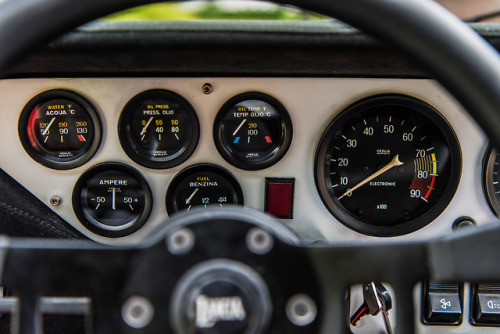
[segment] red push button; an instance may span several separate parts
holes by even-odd
[[[293,207],[294,179],[286,178],[266,178],[266,196],[265,211],[270,214],[279,218],[292,219],[293,217]]]

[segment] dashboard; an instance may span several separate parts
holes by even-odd
[[[160,226],[168,225],[176,204],[185,204],[180,210],[188,210],[190,202],[213,196],[211,192],[197,198],[202,192],[196,184],[178,200],[170,189],[195,182],[211,182],[207,179],[182,178],[194,170],[214,171],[229,183],[235,203],[264,212],[268,211],[269,180],[293,184],[293,192],[289,194],[291,217],[279,219],[282,224],[292,229],[307,244],[366,244],[426,241],[448,235],[462,222],[484,225],[496,222],[495,159],[489,159],[490,147],[488,139],[460,104],[422,70],[386,46],[349,27],[334,22],[316,23],[248,24],[244,27],[232,23],[194,24],[177,23],[127,24],[102,22],[83,27],[56,41],[13,69],[9,77],[0,81],[0,132],[2,161],[0,167],[66,222],[89,239],[108,245],[138,244]],[[351,108],[381,96],[401,97],[424,104],[438,128],[421,126],[419,139],[443,131],[448,151],[430,159],[425,167],[414,168],[415,176],[443,168],[446,155],[453,155],[453,168],[439,176],[438,181],[448,179],[440,189],[448,194],[443,201],[437,190],[426,199],[436,198],[436,204],[428,207],[417,188],[406,188],[404,193],[381,205],[401,204],[415,196],[418,201],[415,218],[423,218],[409,229],[394,230],[399,220],[382,232],[364,229],[348,223],[355,211],[342,204],[341,197],[351,192],[363,194],[362,181],[380,181],[374,173],[388,166],[387,176],[397,169],[387,163],[398,153],[403,163],[413,166],[403,158],[404,152],[418,158],[422,147],[406,146],[413,127],[403,128],[403,121],[428,122],[423,118],[404,116],[395,131],[401,151],[376,146],[383,159],[375,162],[365,176],[337,191],[322,193],[321,187],[336,185],[321,166],[327,157],[320,151],[336,141],[328,137],[346,114],[355,115]],[[182,104],[191,125],[191,141],[182,147],[185,153],[181,158],[161,158],[158,165],[135,157],[129,144],[123,144],[129,130],[142,137],[157,119],[148,116],[123,127],[123,121],[135,99],[152,91],[161,91]],[[233,141],[225,144],[218,136],[221,126],[221,111],[236,98],[255,93],[281,113],[283,141],[264,163],[254,163],[251,157],[237,160],[223,149],[235,144],[237,129],[256,130],[242,119],[229,132]],[[74,99],[87,109],[94,126],[60,126],[52,114],[30,129],[28,120],[38,102],[37,98],[54,91],[67,93],[62,97]],[[58,131],[94,132],[93,146],[75,144],[75,152],[83,146],[84,158],[70,159],[71,164],[40,156],[30,148],[29,131],[43,135],[36,145],[41,145],[55,125]],[[115,211],[116,205],[134,206],[136,197],[146,213],[137,215],[138,224],[122,233],[109,233],[109,225],[103,229],[89,220],[80,204],[95,199],[97,211],[99,196]],[[136,189],[122,189],[123,184],[106,184],[101,193],[92,195],[91,181],[99,183],[99,172],[111,170],[141,185],[141,194],[135,195]],[[472,325],[464,318],[461,326],[427,326],[418,321],[419,333],[472,332]],[[499,33],[494,28],[477,26],[476,30],[496,45]],[[360,149],[378,141],[368,141],[360,134],[343,143]],[[378,122],[377,116],[384,117],[384,124],[391,133],[389,116],[402,117],[404,111],[388,115],[374,113],[371,122]],[[372,332],[384,324],[362,323],[353,332]],[[463,308],[469,310],[472,284],[465,284]],[[360,292],[352,294],[351,309],[352,313],[362,301]],[[350,164],[367,154],[361,149],[348,158]],[[175,134],[175,119],[165,118],[173,126],[166,129]],[[416,287],[414,300],[421,300],[421,287]],[[480,332],[492,332],[497,329],[480,327]],[[365,205],[364,199],[354,200],[354,205]],[[384,180],[383,186],[393,187],[391,180]],[[228,196],[216,193],[215,201]],[[430,141],[425,147],[426,152],[434,146]],[[420,307],[416,307],[416,319],[420,317]],[[434,175],[424,175],[431,183]],[[388,146],[393,143],[379,136]],[[412,181],[411,177],[395,183]],[[422,185],[434,189],[433,183]],[[429,214],[435,205],[440,208]]]
[[[487,152],[488,140],[456,101],[432,80],[412,79],[297,78],[112,78],[38,79],[4,80],[1,84],[0,98],[8,103],[2,104],[2,140],[10,143],[1,147],[3,155],[11,157],[1,167],[78,230],[93,240],[113,244],[138,242],[159,224],[168,224],[168,210],[167,191],[174,178],[183,170],[196,164],[213,164],[229,172],[241,188],[245,206],[264,211],[266,203],[266,178],[283,178],[294,179],[293,218],[281,220],[309,242],[322,241],[375,241],[379,238],[358,232],[344,225],[328,210],[320,196],[315,178],[316,153],[323,135],[331,122],[346,108],[364,99],[383,94],[399,94],[420,100],[433,107],[446,121],[457,140],[458,172],[452,176],[458,187],[451,194],[449,204],[445,203],[443,211],[434,219],[412,233],[399,233],[397,240],[426,240],[451,233],[454,222],[463,217],[470,217],[479,225],[493,222],[495,218],[483,189],[483,160]],[[19,125],[21,112],[29,101],[38,94],[57,89],[70,91],[84,98],[93,106],[102,127],[102,137],[94,154],[79,166],[62,170],[57,165],[48,167],[34,160],[27,152],[20,139],[25,129]],[[123,110],[132,98],[144,92],[159,89],[173,92],[187,100],[199,121],[199,140],[189,156],[175,166],[167,168],[148,168],[131,159],[120,143],[119,124]],[[214,142],[214,127],[218,112],[225,103],[236,96],[248,92],[258,92],[277,99],[289,115],[293,129],[289,148],[282,150],[283,155],[269,167],[261,167],[257,170],[246,170],[245,161],[235,166],[221,155]],[[108,237],[87,228],[78,217],[72,201],[73,192],[79,178],[91,168],[102,163],[119,163],[130,167],[141,175],[151,191],[151,213],[140,228],[121,237]],[[208,94],[202,88],[209,83],[213,90]],[[61,199],[57,206],[50,203],[55,196]]]

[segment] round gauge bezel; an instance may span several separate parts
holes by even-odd
[[[496,197],[496,192],[493,185],[493,174],[495,163],[496,158],[498,154],[497,150],[491,145],[487,149],[485,155],[483,159],[483,175],[482,180],[483,190],[487,199],[487,201],[491,209],[496,216],[500,216],[500,201]]]
[[[449,204],[456,192],[461,177],[462,165],[462,155],[457,136],[448,121],[433,107],[424,101],[406,95],[394,94],[385,94],[367,97],[350,105],[337,115],[328,125],[319,142],[315,158],[315,182],[320,196],[324,204],[333,216],[343,224],[351,229],[366,235],[382,237],[390,237],[404,235],[415,231],[427,225],[440,215]],[[329,190],[328,184],[332,184],[328,180],[329,172],[325,170],[330,167],[329,163],[325,163],[328,147],[338,131],[357,114],[373,106],[385,105],[398,105],[409,108],[427,118],[435,124],[442,133],[448,145],[451,165],[449,178],[441,197],[425,212],[413,218],[398,225],[388,226],[376,226],[361,221],[345,209],[333,192]]]
[[[179,186],[185,179],[198,172],[212,172],[222,177],[228,181],[231,186],[236,197],[236,202],[230,204],[235,205],[244,205],[244,198],[241,186],[234,175],[233,175],[227,170],[217,165],[206,163],[200,163],[187,167],[176,174],[172,179],[167,190],[165,200],[167,213],[171,215],[178,212],[174,196]]]
[[[101,236],[115,238],[129,235],[140,229],[146,222],[151,214],[153,203],[153,199],[151,190],[147,182],[141,173],[137,170],[123,163],[111,162],[106,162],[93,166],[82,174],[77,181],[73,190],[72,199],[73,210],[76,216],[85,228],[96,234]],[[112,170],[117,170],[128,174],[137,180],[144,192],[144,208],[139,217],[125,224],[119,228],[111,228],[106,225],[99,222],[94,219],[89,219],[84,212],[84,206],[82,197],[82,193],[88,181],[94,177],[99,173]]]
[[[180,95],[171,91],[162,89],[154,89],[140,93],[135,96],[125,105],[120,116],[118,124],[118,133],[121,146],[127,155],[135,162],[145,167],[153,169],[165,169],[177,166],[185,161],[192,155],[198,144],[200,133],[200,124],[196,112],[190,103]],[[143,101],[149,99],[162,99],[169,100],[180,105],[182,109],[187,115],[189,119],[189,124],[192,134],[191,139],[187,142],[174,154],[159,158],[150,157],[146,158],[144,154],[137,153],[143,150],[135,144],[131,131],[130,124],[134,113],[140,105],[144,103]]]
[[[291,119],[285,107],[275,98],[263,93],[257,92],[248,92],[237,95],[225,102],[218,112],[214,121],[213,136],[216,147],[222,157],[229,163],[238,168],[245,170],[259,170],[267,168],[275,164],[282,159],[290,147],[293,136],[293,127]],[[282,135],[275,149],[265,156],[257,160],[251,161],[242,160],[238,158],[224,136],[224,124],[223,120],[227,112],[237,104],[247,100],[259,100],[269,104],[281,115],[281,129]]]
[[[57,89],[40,93],[31,99],[24,107],[20,115],[18,126],[18,131],[20,140],[25,150],[31,158],[46,167],[59,170],[66,170],[78,167],[89,161],[97,151],[101,143],[102,133],[101,122],[97,112],[93,105],[80,95],[74,92],[66,90]],[[57,99],[65,99],[73,101],[81,106],[87,113],[93,124],[94,134],[85,150],[79,154],[69,158],[60,158],[49,155],[35,149],[31,143],[28,134],[28,121],[35,107],[39,105]]]

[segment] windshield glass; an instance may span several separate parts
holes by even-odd
[[[109,20],[121,20],[130,21],[153,20],[316,20],[325,19],[325,17],[320,15],[304,11],[288,6],[281,6],[265,2],[257,1],[207,0],[205,1],[194,1],[175,3],[162,3],[143,6],[130,9],[109,16],[104,19]]]
[[[320,20],[329,19],[324,16],[300,10],[290,6],[281,6],[266,2],[259,1],[213,0],[200,0],[196,1],[160,3],[133,8],[103,18],[107,20],[138,21],[151,20]],[[500,22],[500,0],[435,0],[463,20],[475,22]]]
[[[456,15],[462,19],[467,21],[480,22],[486,21],[493,22],[500,22],[500,0],[435,0]]]

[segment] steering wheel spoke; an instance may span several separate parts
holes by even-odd
[[[371,281],[387,282],[394,289],[397,307],[397,332],[411,333],[414,329],[413,289],[418,282],[431,279],[458,279],[464,281],[499,279],[500,273],[489,266],[500,253],[500,247],[496,241],[500,236],[500,227],[488,227],[478,233],[438,240],[431,243],[401,243],[387,242],[370,245],[300,245],[296,236],[273,219],[255,210],[234,208],[195,210],[189,214],[181,214],[172,219],[168,226],[155,231],[147,243],[140,246],[118,248],[78,242],[52,241],[35,243],[25,240],[3,240],[4,267],[2,284],[10,288],[19,300],[6,299],[19,322],[19,333],[42,333],[42,314],[53,313],[64,315],[82,313],[90,317],[93,333],[127,332],[134,330],[145,333],[192,333],[219,326],[225,333],[262,333],[264,329],[286,329],[286,333],[305,333],[333,330],[337,333],[348,333],[348,303],[346,292],[353,284]],[[461,270],[462,261],[470,262],[472,270]],[[478,243],[478,237],[482,245],[473,249],[470,245]]]

